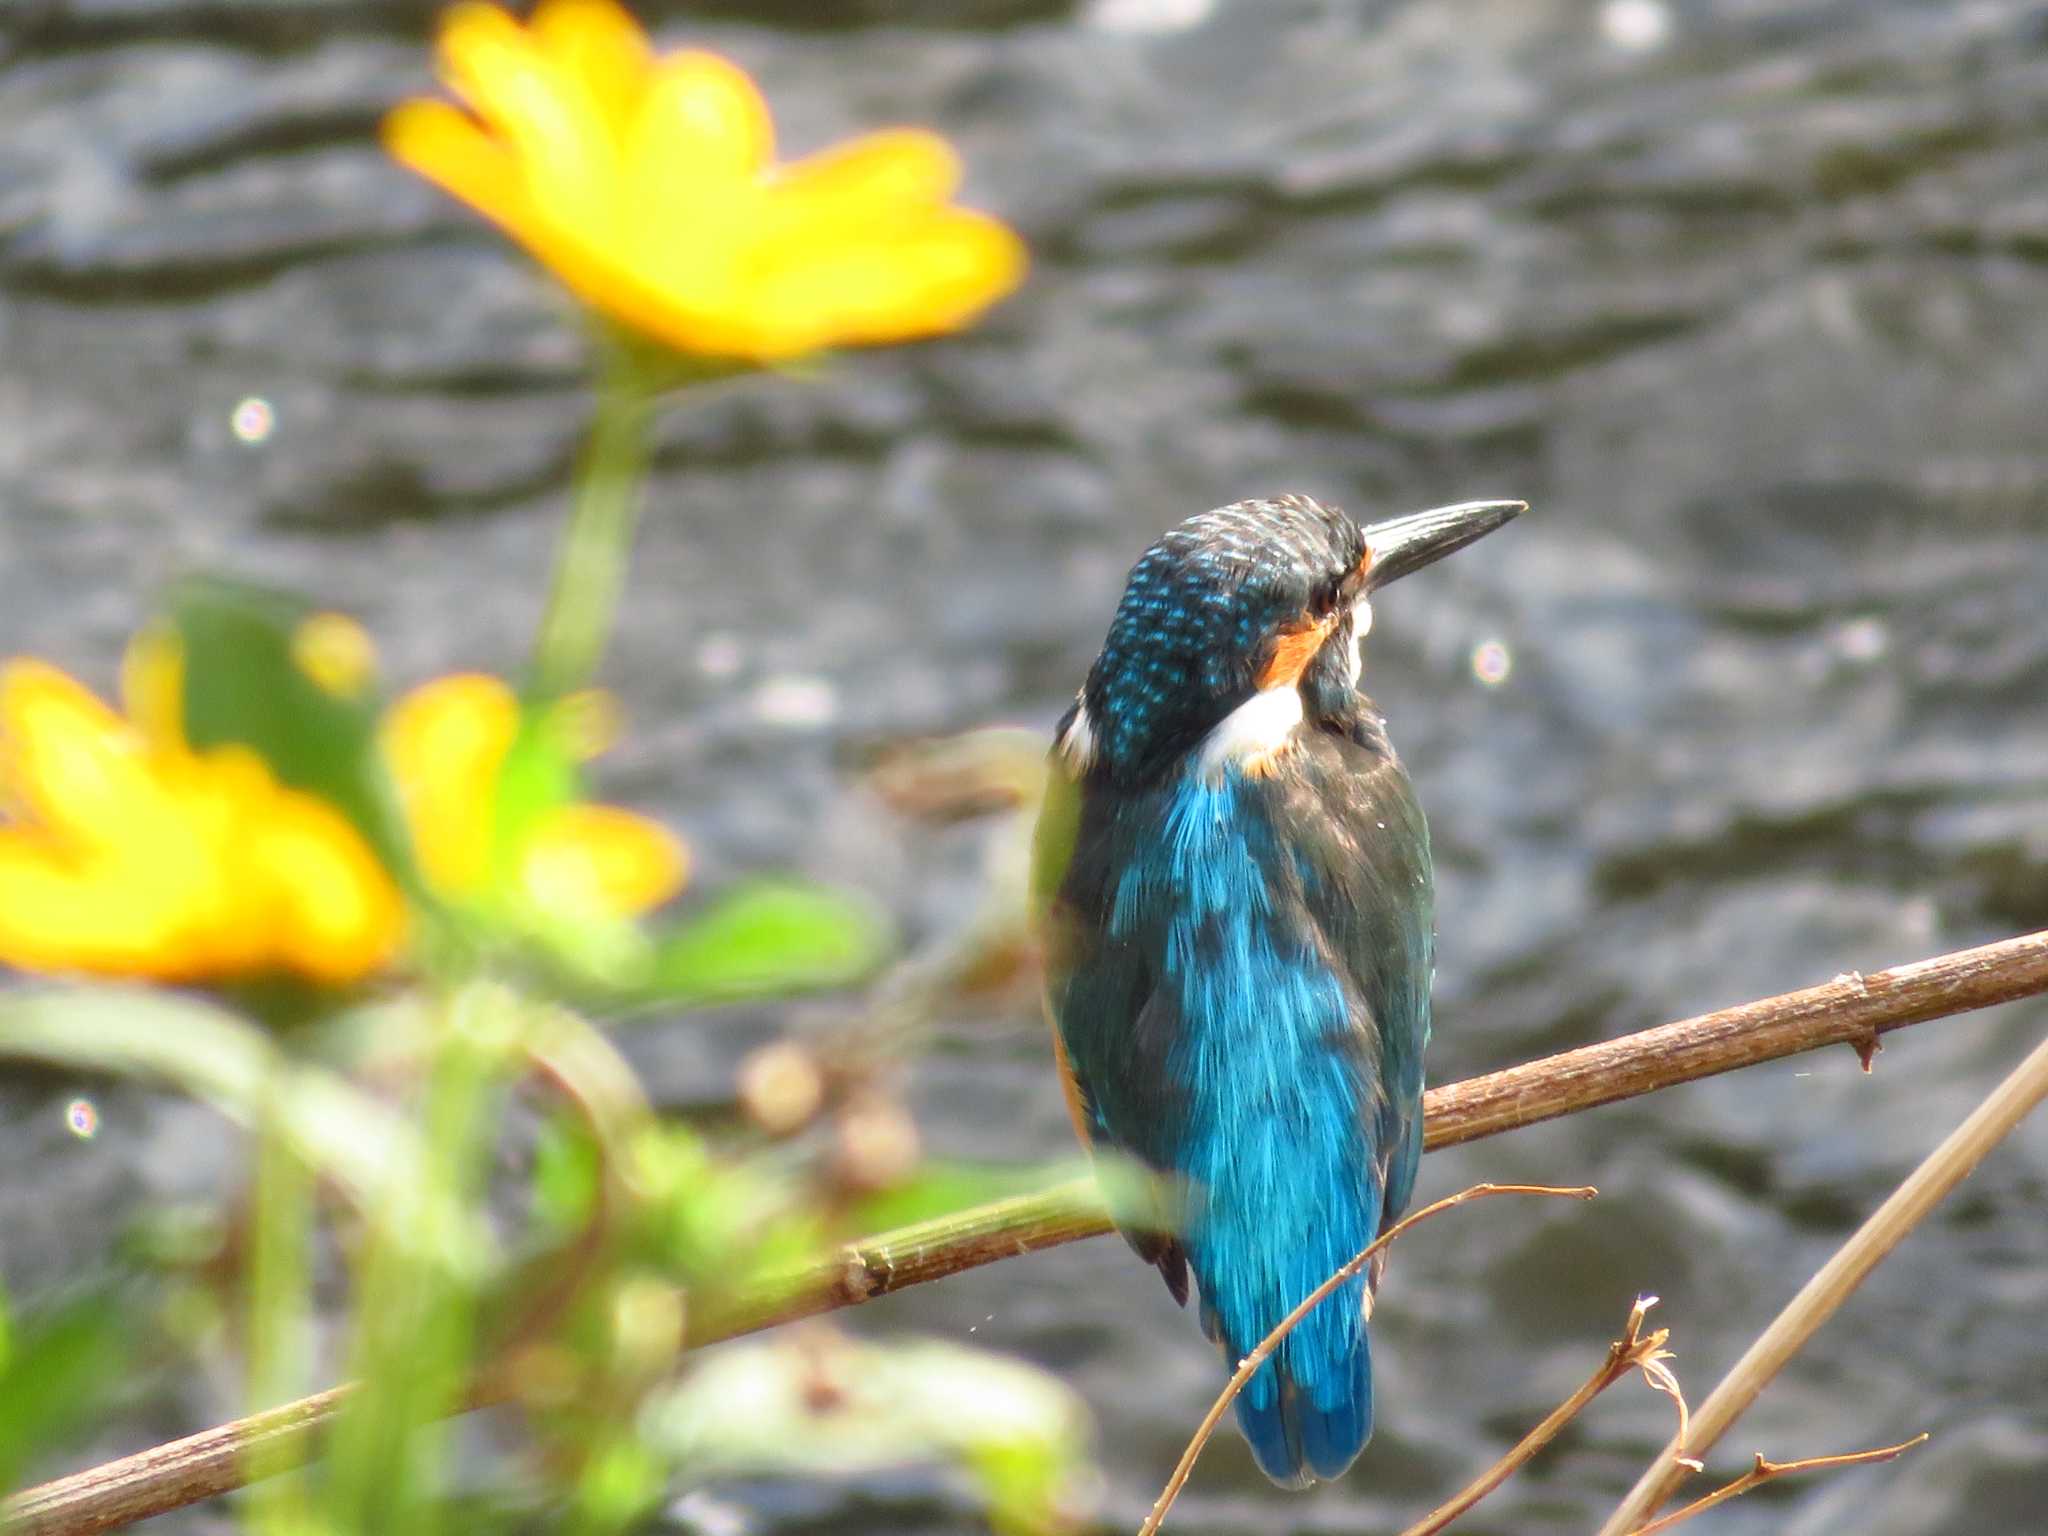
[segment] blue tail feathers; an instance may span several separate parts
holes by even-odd
[[[1297,1488],[1342,1476],[1359,1454],[1372,1433],[1372,1394],[1369,1346],[1361,1329],[1352,1356],[1325,1373],[1312,1391],[1269,1361],[1236,1399],[1237,1420],[1262,1471],[1279,1486]]]

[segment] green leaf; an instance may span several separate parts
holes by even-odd
[[[869,974],[889,947],[886,926],[872,908],[853,897],[814,886],[765,880],[728,892],[708,910],[659,941],[649,991],[670,1001],[708,1002],[777,995],[847,985]]]
[[[532,1207],[536,1223],[554,1236],[582,1232],[599,1198],[603,1173],[600,1147],[581,1122],[562,1114],[544,1121],[535,1145],[531,1175]]]
[[[57,1443],[89,1421],[96,1407],[121,1379],[124,1356],[124,1311],[105,1296],[88,1296],[73,1301],[47,1317],[15,1321],[12,1341],[0,1366],[0,1494],[13,1490],[32,1455]]]
[[[511,873],[512,858],[546,815],[578,801],[582,792],[578,760],[552,708],[522,702],[518,730],[499,769],[492,832],[496,879],[505,880]]]
[[[1073,1491],[1086,1466],[1089,1419],[1080,1398],[1051,1374],[1023,1362],[939,1341],[861,1342],[822,1328],[763,1343],[727,1346],[703,1362],[679,1388],[649,1407],[648,1434],[692,1481],[732,1475],[853,1475],[924,1463],[955,1464],[976,1479],[995,1525],[1004,1532],[1037,1533],[1066,1528],[1074,1519]]]
[[[406,877],[411,869],[410,849],[376,743],[377,698],[371,689],[358,698],[338,697],[313,680],[294,659],[293,640],[301,625],[317,611],[312,604],[294,595],[209,576],[182,581],[169,595],[168,613],[184,654],[184,726],[188,741],[199,750],[235,742],[255,749],[283,782],[333,803],[351,819],[388,867]]]
[[[581,1472],[574,1487],[577,1521],[573,1528],[581,1532],[608,1532],[632,1529],[641,1524],[659,1500],[663,1489],[663,1470],[659,1458],[638,1442],[629,1431],[614,1430]]]

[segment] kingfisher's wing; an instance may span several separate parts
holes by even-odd
[[[1091,1152],[1106,1150],[1132,1160],[1157,1181],[1155,1190],[1126,1192],[1115,1215],[1122,1235],[1142,1259],[1158,1268],[1171,1296],[1183,1307],[1190,1296],[1186,1256],[1179,1237],[1173,1138],[1175,1107],[1166,1054],[1179,1029],[1173,994],[1159,987],[1159,957],[1144,945],[1109,941],[1102,918],[1104,901],[1121,842],[1100,798],[1092,800],[1057,759],[1048,768],[1048,787],[1034,838],[1032,906],[1044,956],[1045,998],[1067,1107],[1078,1137]]]
[[[1384,1191],[1383,1221],[1396,1220],[1410,1200],[1422,1150],[1423,1053],[1430,1035],[1435,943],[1433,871],[1427,825],[1407,775],[1387,742],[1379,717],[1363,709],[1345,722],[1307,733],[1291,792],[1300,801],[1285,817],[1297,829],[1296,846],[1306,903],[1356,995],[1359,1028],[1370,1036],[1379,1088],[1370,1114]]]

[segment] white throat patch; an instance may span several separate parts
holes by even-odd
[[[1271,759],[1291,742],[1294,731],[1305,718],[1299,686],[1291,683],[1259,692],[1232,711],[1206,735],[1198,753],[1198,771],[1206,778],[1218,778],[1227,766],[1234,763],[1255,775],[1270,766]]]
[[[1348,654],[1351,688],[1356,689],[1362,676],[1363,667],[1361,645],[1365,636],[1370,633],[1373,622],[1373,612],[1370,600],[1361,598],[1354,604]]]
[[[1085,703],[1078,707],[1072,722],[1057,742],[1057,747],[1075,773],[1085,773],[1093,763],[1096,753],[1096,745],[1092,724]]]

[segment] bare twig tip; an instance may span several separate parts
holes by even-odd
[[[1625,1336],[1621,1342],[1624,1347],[1632,1345],[1638,1338],[1647,1313],[1659,1303],[1660,1298],[1655,1295],[1639,1295],[1634,1302],[1628,1319]]]
[[[1890,1462],[1929,1439],[1925,1432],[1900,1444],[1851,1453],[1806,1458],[1780,1463],[1769,1460],[1762,1452],[1755,1453],[1753,1465],[1739,1477],[1690,1504],[1629,1531],[1629,1536],[1659,1536],[1720,1504],[1747,1493],[1769,1481],[1788,1474]],[[1702,1465],[1695,1458],[1677,1458],[1678,1464],[1699,1471]]]

